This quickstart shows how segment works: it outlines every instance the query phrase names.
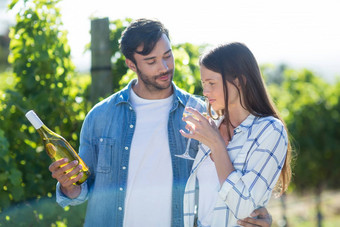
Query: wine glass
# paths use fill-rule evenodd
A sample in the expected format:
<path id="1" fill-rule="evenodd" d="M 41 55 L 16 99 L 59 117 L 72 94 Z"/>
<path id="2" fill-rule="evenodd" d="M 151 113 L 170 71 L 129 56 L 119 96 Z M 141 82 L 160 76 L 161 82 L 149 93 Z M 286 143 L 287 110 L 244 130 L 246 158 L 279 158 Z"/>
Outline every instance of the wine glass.
<path id="1" fill-rule="evenodd" d="M 195 95 L 191 95 L 188 100 L 186 104 L 185 108 L 190 107 L 201 113 L 203 116 L 207 116 L 207 109 L 206 98 L 203 96 Z M 189 149 L 191 141 L 191 138 L 189 138 L 187 144 L 186 149 L 184 153 L 179 155 L 175 155 L 175 156 L 186 159 L 193 160 L 195 159 L 191 157 L 189 153 Z M 193 116 L 193 114 L 184 109 L 183 116 L 184 117 L 191 116 L 189 115 Z M 190 122 L 185 122 L 188 124 L 190 124 Z"/>

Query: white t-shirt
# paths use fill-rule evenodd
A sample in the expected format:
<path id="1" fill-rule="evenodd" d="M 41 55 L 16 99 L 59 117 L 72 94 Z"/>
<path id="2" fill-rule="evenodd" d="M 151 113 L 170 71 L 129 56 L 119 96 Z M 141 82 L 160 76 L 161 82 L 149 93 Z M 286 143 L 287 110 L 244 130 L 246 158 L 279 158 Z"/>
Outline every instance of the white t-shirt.
<path id="1" fill-rule="evenodd" d="M 173 181 L 172 166 L 168 140 L 168 118 L 172 103 L 173 95 L 165 99 L 155 100 L 148 100 L 138 97 L 131 88 L 130 96 L 132 105 L 136 113 L 136 125 L 130 151 L 128 175 L 126 196 L 125 201 L 124 227 L 149 226 L 147 227 L 171 226 L 171 221 L 172 182 Z"/>
<path id="2" fill-rule="evenodd" d="M 199 192 L 198 215 L 198 219 L 203 226 L 210 226 L 212 222 L 213 211 L 215 207 L 218 196 L 218 192 L 220 188 L 220 185 L 215 165 L 211 159 L 209 155 L 201 164 L 200 168 L 197 171 L 197 177 L 199 185 Z"/>

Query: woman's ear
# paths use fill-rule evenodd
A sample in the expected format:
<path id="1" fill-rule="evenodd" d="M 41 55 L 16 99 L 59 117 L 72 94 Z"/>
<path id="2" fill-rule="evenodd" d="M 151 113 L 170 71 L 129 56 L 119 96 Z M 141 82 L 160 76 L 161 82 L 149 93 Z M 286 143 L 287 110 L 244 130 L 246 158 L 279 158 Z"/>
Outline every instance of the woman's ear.
<path id="1" fill-rule="evenodd" d="M 240 82 L 238 78 L 234 79 L 233 83 L 234 81 L 234 85 L 236 85 L 238 89 L 239 87 L 240 89 Z"/>
<path id="2" fill-rule="evenodd" d="M 130 68 L 132 71 L 137 72 L 137 68 L 134 62 L 129 59 L 126 59 L 125 62 L 129 69 Z"/>
<path id="3" fill-rule="evenodd" d="M 241 87 L 240 83 L 239 78 L 236 78 L 234 81 L 237 86 L 237 87 Z M 245 85 L 247 81 L 245 77 L 245 76 L 242 75 L 241 78 L 244 85 Z"/>

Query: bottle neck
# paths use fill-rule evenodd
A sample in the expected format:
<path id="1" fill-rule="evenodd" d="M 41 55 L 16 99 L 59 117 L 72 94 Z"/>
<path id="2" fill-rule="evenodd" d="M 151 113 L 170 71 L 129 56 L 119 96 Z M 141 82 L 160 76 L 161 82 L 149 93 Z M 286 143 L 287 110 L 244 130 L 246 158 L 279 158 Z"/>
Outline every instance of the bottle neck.
<path id="1" fill-rule="evenodd" d="M 39 134 L 42 138 L 50 138 L 52 134 L 54 134 L 47 126 L 43 125 L 39 128 L 37 129 L 36 129 Z"/>

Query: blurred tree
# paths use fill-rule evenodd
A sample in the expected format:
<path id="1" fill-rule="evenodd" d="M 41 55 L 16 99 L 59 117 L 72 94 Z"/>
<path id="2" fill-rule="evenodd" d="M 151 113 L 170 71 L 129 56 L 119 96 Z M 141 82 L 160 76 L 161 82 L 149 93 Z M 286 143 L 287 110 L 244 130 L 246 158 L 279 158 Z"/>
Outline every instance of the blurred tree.
<path id="1" fill-rule="evenodd" d="M 112 50 L 112 56 L 111 60 L 112 64 L 113 86 L 115 92 L 120 91 L 121 87 L 119 83 L 123 76 L 127 73 L 128 69 L 128 68 L 125 63 L 125 58 L 121 52 L 120 53 L 119 43 L 122 33 L 128 25 L 132 22 L 132 18 L 126 18 L 122 20 L 119 19 L 111 21 L 110 22 L 110 38 Z"/>
<path id="2" fill-rule="evenodd" d="M 276 89 L 271 88 L 272 94 L 280 109 L 294 140 L 295 147 L 298 152 L 298 156 L 295 164 L 293 181 L 297 191 L 303 192 L 306 191 L 312 191 L 316 194 L 317 200 L 316 206 L 320 225 L 322 217 L 320 206 L 320 197 L 323 189 L 334 187 L 339 188 L 338 180 L 340 176 L 340 166 L 339 164 L 340 158 L 338 150 L 339 143 L 337 135 L 339 135 L 339 118 L 336 118 L 339 112 L 335 108 L 339 100 L 339 91 L 334 88 L 308 70 L 296 71 L 287 69 L 284 73 L 285 79 L 280 88 Z M 338 94 L 334 94 L 336 90 Z"/>
<path id="3" fill-rule="evenodd" d="M 110 21 L 110 42 L 112 57 L 111 56 L 111 61 L 113 88 L 114 92 L 120 91 L 119 90 L 123 87 L 119 84 L 123 76 L 127 73 L 128 69 L 128 68 L 125 64 L 125 57 L 121 54 L 119 46 L 119 42 L 122 33 L 132 20 L 131 18 L 126 18 L 122 20 L 121 19 L 117 19 L 112 21 Z M 89 51 L 91 48 L 91 43 L 90 43 L 86 45 L 86 51 Z M 95 20 L 97 18 L 91 18 L 91 20 Z M 101 97 L 102 99 L 106 97 Z"/>
<path id="4" fill-rule="evenodd" d="M 0 72 L 5 70 L 9 67 L 9 63 L 7 59 L 9 54 L 9 44 L 10 40 L 8 36 L 9 31 L 5 33 L 7 34 L 0 35 Z"/>
<path id="5" fill-rule="evenodd" d="M 326 108 L 328 109 L 329 113 L 329 119 L 327 119 L 327 127 L 330 132 L 329 132 L 332 136 L 332 140 L 326 141 L 331 144 L 329 144 L 329 149 L 332 151 L 327 151 L 327 154 L 334 164 L 335 169 L 331 170 L 332 174 L 328 176 L 329 180 L 327 184 L 328 187 L 334 189 L 340 189 L 340 164 L 339 166 L 340 160 L 340 151 L 339 153 L 340 145 L 340 88 L 340 79 L 327 91 L 327 100 L 328 100 Z M 338 163 L 338 165 L 335 164 Z"/>
<path id="6" fill-rule="evenodd" d="M 106 18 L 91 19 L 91 78 L 90 99 L 92 103 L 97 103 L 99 98 L 108 96 L 113 93 L 112 72 L 111 66 L 112 48 L 110 37 L 109 20 L 106 16 Z"/>
<path id="7" fill-rule="evenodd" d="M 9 0 L 1 0 L 0 3 L 0 52 L 0 72 L 5 71 L 7 71 L 10 65 L 9 64 L 7 59 L 9 54 L 9 44 L 10 40 L 8 36 L 9 32 L 9 27 L 11 23 L 9 18 L 6 15 L 7 6 L 9 2 Z"/>
<path id="8" fill-rule="evenodd" d="M 11 206 L 11 210 L 23 201 L 28 204 L 37 199 L 49 197 L 55 192 L 55 180 L 51 177 L 48 167 L 51 161 L 44 151 L 39 136 L 24 116 L 27 110 L 34 109 L 41 118 L 51 129 L 64 136 L 76 149 L 78 145 L 78 136 L 82 120 L 84 119 L 84 105 L 80 98 L 75 102 L 76 96 L 81 96 L 80 89 L 75 84 L 71 84 L 71 77 L 74 73 L 74 67 L 70 59 L 70 49 L 67 43 L 66 32 L 62 30 L 62 25 L 59 9 L 55 6 L 60 0 L 25 0 L 17 4 L 19 0 L 13 0 L 9 7 L 11 9 L 18 4 L 20 8 L 16 18 L 16 24 L 10 31 L 10 48 L 11 52 L 9 60 L 12 64 L 14 73 L 18 80 L 14 90 L 8 90 L 1 99 L 0 112 L 0 126 L 3 131 L 8 143 L 8 149 L 1 150 L 0 163 L 0 200 L 0 213 Z M 35 226 L 43 222 L 43 214 L 31 209 L 31 215 L 38 215 Z M 10 216 L 4 221 L 4 217 L 0 215 L 0 222 L 11 220 Z M 16 218 L 18 227 L 20 218 Z M 2 144 L 6 144 L 3 139 Z"/>
<path id="9" fill-rule="evenodd" d="M 278 66 L 271 64 L 264 64 L 260 66 L 260 69 L 263 74 L 265 81 L 267 85 L 274 84 L 281 85 L 284 80 L 284 72 L 287 68 L 287 65 L 283 64 L 278 65 Z"/>
<path id="10" fill-rule="evenodd" d="M 184 43 L 182 44 L 178 44 L 173 46 L 173 50 L 175 59 L 175 71 L 174 80 L 177 85 L 190 93 L 195 94 L 202 95 L 203 90 L 202 90 L 200 74 L 199 63 L 199 57 L 209 45 L 199 45 L 199 46 L 188 43 Z"/>

